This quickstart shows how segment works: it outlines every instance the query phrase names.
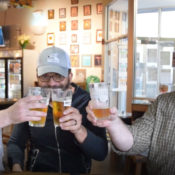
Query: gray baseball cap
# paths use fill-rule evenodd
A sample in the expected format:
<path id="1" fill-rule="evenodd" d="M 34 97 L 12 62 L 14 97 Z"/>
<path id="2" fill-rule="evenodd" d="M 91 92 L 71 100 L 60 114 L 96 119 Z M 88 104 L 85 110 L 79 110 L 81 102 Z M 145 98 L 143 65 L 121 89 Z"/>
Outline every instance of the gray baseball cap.
<path id="1" fill-rule="evenodd" d="M 54 46 L 45 49 L 40 53 L 38 63 L 37 69 L 38 73 L 38 76 L 40 76 L 47 73 L 52 72 L 57 73 L 64 76 L 64 77 L 68 77 L 68 70 L 71 68 L 70 63 L 70 58 L 66 52 L 60 48 Z"/>

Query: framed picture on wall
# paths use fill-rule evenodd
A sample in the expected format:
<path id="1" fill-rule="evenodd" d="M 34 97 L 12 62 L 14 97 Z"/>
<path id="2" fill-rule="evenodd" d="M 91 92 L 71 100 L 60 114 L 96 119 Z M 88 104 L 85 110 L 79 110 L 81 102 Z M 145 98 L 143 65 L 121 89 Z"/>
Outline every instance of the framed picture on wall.
<path id="1" fill-rule="evenodd" d="M 91 15 L 91 5 L 84 5 L 83 8 L 84 16 L 88 16 Z"/>
<path id="2" fill-rule="evenodd" d="M 97 29 L 96 32 L 96 42 L 102 42 L 102 30 L 101 29 Z"/>
<path id="3" fill-rule="evenodd" d="M 89 31 L 84 31 L 81 36 L 82 42 L 84 44 L 91 44 L 91 32 Z"/>
<path id="4" fill-rule="evenodd" d="M 60 24 L 60 31 L 66 31 L 66 22 L 65 21 L 61 21 Z"/>
<path id="5" fill-rule="evenodd" d="M 70 55 L 71 63 L 71 67 L 79 67 L 79 55 Z"/>
<path id="6" fill-rule="evenodd" d="M 59 18 L 66 18 L 66 8 L 59 8 Z"/>
<path id="7" fill-rule="evenodd" d="M 103 7 L 102 3 L 98 3 L 97 2 L 96 7 L 97 14 L 102 14 L 103 8 Z"/>
<path id="8" fill-rule="evenodd" d="M 88 30 L 91 29 L 91 19 L 85 19 L 84 22 L 84 30 Z"/>
<path id="9" fill-rule="evenodd" d="M 67 43 L 67 36 L 66 32 L 61 32 L 60 34 L 59 32 L 58 41 L 60 45 L 66 45 Z"/>
<path id="10" fill-rule="evenodd" d="M 71 23 L 71 30 L 78 30 L 78 20 L 72 20 Z"/>
<path id="11" fill-rule="evenodd" d="M 71 17 L 77 17 L 78 15 L 78 6 L 73 6 L 75 7 L 71 7 Z"/>
<path id="12" fill-rule="evenodd" d="M 76 74 L 75 72 L 76 76 L 76 81 L 79 82 L 85 82 L 86 78 L 86 69 L 76 69 Z"/>
<path id="13" fill-rule="evenodd" d="M 82 55 L 81 59 L 82 57 L 81 62 L 81 66 L 84 67 L 91 67 L 92 63 L 92 56 L 90 55 Z"/>
<path id="14" fill-rule="evenodd" d="M 55 40 L 55 36 L 54 33 L 48 33 L 47 36 L 47 45 L 54 45 Z"/>
<path id="15" fill-rule="evenodd" d="M 74 4 L 78 4 L 79 0 L 71 0 L 71 4 L 73 5 Z"/>
<path id="16" fill-rule="evenodd" d="M 77 34 L 73 34 L 72 33 L 71 38 L 72 43 L 77 43 Z"/>
<path id="17" fill-rule="evenodd" d="M 54 19 L 54 9 L 49 9 L 48 12 L 48 19 Z"/>
<path id="18" fill-rule="evenodd" d="M 102 55 L 94 55 L 94 66 L 102 66 Z"/>
<path id="19" fill-rule="evenodd" d="M 79 45 L 70 45 L 70 53 L 73 54 L 78 54 L 79 52 Z"/>

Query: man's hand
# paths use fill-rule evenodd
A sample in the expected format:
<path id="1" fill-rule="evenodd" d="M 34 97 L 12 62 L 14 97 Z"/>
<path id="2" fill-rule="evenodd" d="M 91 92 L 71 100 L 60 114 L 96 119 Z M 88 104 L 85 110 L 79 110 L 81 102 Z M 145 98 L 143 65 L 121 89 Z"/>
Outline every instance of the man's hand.
<path id="1" fill-rule="evenodd" d="M 80 143 L 82 143 L 85 139 L 87 136 L 87 132 L 83 125 L 82 124 L 82 116 L 77 109 L 76 109 L 72 107 L 71 107 L 67 109 L 66 109 L 63 114 L 65 115 L 59 119 L 60 123 L 60 126 L 62 130 L 66 130 L 72 132 Z"/>
<path id="2" fill-rule="evenodd" d="M 107 128 L 112 126 L 114 122 L 114 121 L 118 120 L 118 118 L 117 109 L 114 107 L 110 109 L 110 116 L 105 119 L 100 119 L 98 120 L 92 110 L 92 107 L 91 100 L 86 108 L 87 113 L 88 113 L 87 117 L 90 122 L 95 126 L 101 127 L 105 127 Z"/>
<path id="3" fill-rule="evenodd" d="M 20 123 L 21 122 L 28 121 L 32 120 L 37 121 L 41 119 L 41 116 L 45 116 L 47 115 L 45 112 L 30 110 L 32 108 L 42 108 L 46 107 L 46 105 L 38 102 L 38 100 L 42 99 L 42 97 L 40 96 L 28 96 L 30 97 L 26 97 L 19 100 L 13 105 L 6 109 L 1 111 L 3 118 L 1 116 L 0 121 L 3 120 L 3 122 L 0 122 L 0 127 L 3 127 L 12 124 Z"/>

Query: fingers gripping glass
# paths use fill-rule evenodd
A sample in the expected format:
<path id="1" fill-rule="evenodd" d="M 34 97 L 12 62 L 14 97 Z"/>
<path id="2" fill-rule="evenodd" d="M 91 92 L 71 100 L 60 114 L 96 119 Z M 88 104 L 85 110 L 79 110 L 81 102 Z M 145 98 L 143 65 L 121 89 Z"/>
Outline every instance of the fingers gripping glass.
<path id="1" fill-rule="evenodd" d="M 62 81 L 66 78 L 64 76 L 57 74 L 53 75 L 49 76 L 51 75 L 43 75 L 38 77 L 41 82 L 49 82 L 51 78 L 55 81 L 58 82 Z"/>

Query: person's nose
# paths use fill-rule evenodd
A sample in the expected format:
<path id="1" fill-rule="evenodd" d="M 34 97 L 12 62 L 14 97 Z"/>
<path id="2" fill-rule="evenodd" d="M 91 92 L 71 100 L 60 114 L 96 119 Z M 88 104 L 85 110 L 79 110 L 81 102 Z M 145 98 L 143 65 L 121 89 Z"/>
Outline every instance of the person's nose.
<path id="1" fill-rule="evenodd" d="M 48 83 L 49 88 L 50 87 L 54 87 L 59 86 L 59 82 L 54 81 L 52 77 L 50 77 L 50 79 Z"/>

